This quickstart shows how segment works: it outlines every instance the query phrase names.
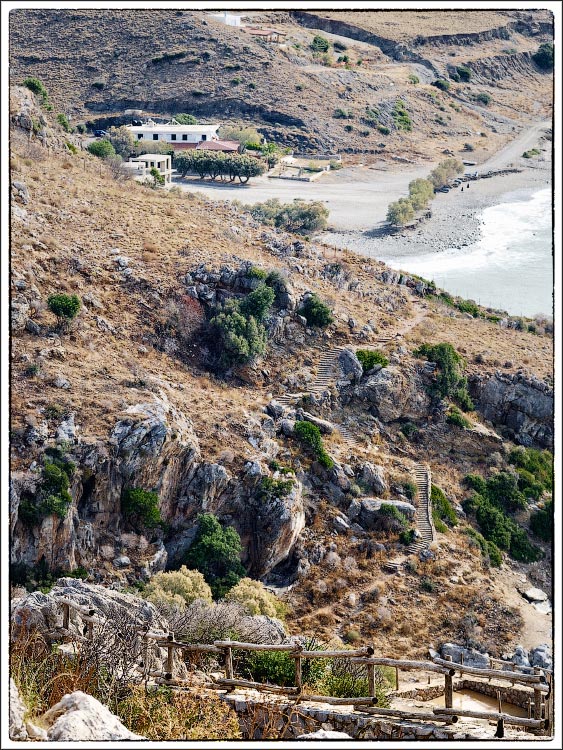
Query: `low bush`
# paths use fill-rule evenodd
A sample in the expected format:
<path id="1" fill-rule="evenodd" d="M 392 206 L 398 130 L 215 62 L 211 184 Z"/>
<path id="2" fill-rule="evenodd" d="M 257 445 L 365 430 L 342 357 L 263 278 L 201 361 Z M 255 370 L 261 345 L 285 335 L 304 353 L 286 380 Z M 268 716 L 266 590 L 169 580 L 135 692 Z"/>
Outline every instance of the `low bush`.
<path id="1" fill-rule="evenodd" d="M 121 501 L 121 509 L 122 515 L 136 530 L 149 529 L 153 529 L 159 526 L 162 521 L 159 506 L 159 498 L 156 492 L 147 491 L 140 488 L 133 487 L 124 489 Z"/>
<path id="2" fill-rule="evenodd" d="M 491 99 L 491 96 L 487 93 L 483 92 L 479 92 L 475 97 L 475 100 L 485 105 L 486 106 L 490 103 Z"/>
<path id="3" fill-rule="evenodd" d="M 364 374 L 372 369 L 377 365 L 381 365 L 382 368 L 388 366 L 389 360 L 382 352 L 373 350 L 356 350 L 356 356 L 362 366 Z"/>
<path id="4" fill-rule="evenodd" d="M 554 527 L 553 502 L 550 500 L 545 503 L 544 507 L 531 515 L 530 522 L 530 527 L 533 533 L 539 538 L 546 542 L 553 542 Z"/>
<path id="5" fill-rule="evenodd" d="M 403 544 L 407 546 L 413 543 L 416 537 L 415 529 L 412 528 L 407 530 L 402 531 L 399 535 L 399 541 Z"/>
<path id="6" fill-rule="evenodd" d="M 198 598 L 212 603 L 212 593 L 201 572 L 197 570 L 190 570 L 182 565 L 179 570 L 157 573 L 150 580 L 144 590 L 145 598 L 155 603 L 159 602 L 174 603 L 181 609 Z"/>
<path id="7" fill-rule="evenodd" d="M 292 479 L 288 480 L 277 480 L 270 477 L 263 477 L 260 482 L 257 494 L 257 499 L 263 502 L 268 502 L 274 499 L 286 497 L 290 494 L 294 486 L 294 482 Z"/>
<path id="8" fill-rule="evenodd" d="M 68 133 L 72 131 L 70 124 L 66 115 L 62 113 L 59 113 L 56 118 L 58 123 L 60 124 L 64 131 Z"/>
<path id="9" fill-rule="evenodd" d="M 418 84 L 420 81 L 419 77 L 415 74 L 412 73 L 408 75 L 408 82 L 414 85 Z"/>
<path id="10" fill-rule="evenodd" d="M 379 530 L 398 533 L 405 531 L 409 528 L 410 524 L 409 520 L 406 515 L 399 510 L 396 506 L 388 503 L 382 503 L 378 513 L 377 525 Z"/>
<path id="11" fill-rule="evenodd" d="M 431 490 L 431 499 L 433 518 L 437 518 L 447 523 L 451 527 L 458 525 L 458 518 L 452 505 L 442 490 L 432 483 Z"/>
<path id="12" fill-rule="evenodd" d="M 270 310 L 275 298 L 275 294 L 274 289 L 264 283 L 259 286 L 240 301 L 239 309 L 243 316 L 247 318 L 253 317 L 258 322 L 263 322 Z"/>
<path id="13" fill-rule="evenodd" d="M 76 317 L 80 309 L 81 304 L 80 299 L 77 295 L 69 295 L 62 293 L 50 295 L 47 300 L 47 304 L 51 312 L 56 315 L 59 325 L 62 326 L 68 323 Z"/>
<path id="14" fill-rule="evenodd" d="M 297 198 L 291 203 L 283 204 L 277 199 L 270 199 L 262 203 L 258 203 L 247 207 L 253 217 L 263 223 L 296 233 L 305 234 L 326 229 L 329 212 L 322 202 L 316 201 L 308 202 Z"/>
<path id="15" fill-rule="evenodd" d="M 216 517 L 211 514 L 203 514 L 198 517 L 198 528 L 195 539 L 185 556 L 183 561 L 187 566 L 201 571 L 213 594 L 214 598 L 223 598 L 230 589 L 234 587 L 245 574 L 245 570 L 240 560 L 242 549 L 240 537 L 234 528 L 230 527 L 223 528 Z"/>
<path id="16" fill-rule="evenodd" d="M 24 491 L 21 496 L 18 511 L 18 515 L 24 524 L 31 526 L 37 526 L 46 516 L 55 515 L 62 519 L 66 516 L 68 509 L 72 503 L 72 497 L 69 491 L 70 481 L 76 469 L 76 465 L 66 457 L 60 448 L 50 448 L 45 453 L 41 481 L 35 493 Z"/>
<path id="17" fill-rule="evenodd" d="M 243 364 L 254 358 L 263 354 L 266 348 L 267 332 L 263 325 L 252 316 L 247 317 L 240 311 L 239 304 L 232 299 L 222 308 L 218 309 L 209 322 L 210 339 L 218 352 L 219 364 L 221 368 L 228 368 L 238 364 Z"/>
<path id="18" fill-rule="evenodd" d="M 93 155 L 100 158 L 104 159 L 111 156 L 114 156 L 116 152 L 111 142 L 105 138 L 101 140 L 93 142 L 88 145 L 87 150 Z"/>
<path id="19" fill-rule="evenodd" d="M 288 653 L 284 651 L 278 652 L 262 652 L 250 652 L 241 669 L 242 674 L 246 677 L 254 681 L 280 686 L 282 687 L 295 685 L 295 660 L 290 657 Z"/>
<path id="20" fill-rule="evenodd" d="M 48 104 L 48 94 L 47 90 L 43 84 L 39 79 L 32 77 L 26 77 L 23 82 L 23 86 L 29 89 L 33 93 L 40 98 L 42 104 Z"/>
<path id="21" fill-rule="evenodd" d="M 323 328 L 327 326 L 333 322 L 333 317 L 330 308 L 322 302 L 322 300 L 315 294 L 311 294 L 302 304 L 298 311 L 307 321 L 308 325 L 316 327 Z"/>
<path id="22" fill-rule="evenodd" d="M 392 114 L 395 125 L 397 129 L 409 132 L 412 130 L 412 122 L 403 102 L 398 99 L 394 106 L 393 112 Z"/>
<path id="23" fill-rule="evenodd" d="M 423 344 L 413 352 L 416 357 L 424 357 L 429 361 L 435 362 L 438 367 L 438 372 L 435 376 L 431 389 L 431 393 L 442 398 L 449 397 L 453 398 L 464 407 L 472 409 L 473 405 L 467 391 L 467 382 L 462 373 L 465 363 L 464 359 L 457 353 L 452 345 L 447 342 L 435 345 Z"/>
<path id="24" fill-rule="evenodd" d="M 449 91 L 451 83 L 445 79 L 438 79 L 434 81 L 433 81 L 431 85 L 445 92 Z"/>
<path id="25" fill-rule="evenodd" d="M 403 435 L 409 440 L 414 439 L 419 432 L 419 428 L 414 424 L 410 422 L 401 425 L 400 430 Z"/>
<path id="26" fill-rule="evenodd" d="M 324 468 L 329 469 L 334 466 L 334 460 L 326 453 L 319 428 L 310 422 L 304 421 L 296 421 L 294 431 L 294 436 L 305 446 L 310 449 L 316 459 Z"/>
<path id="27" fill-rule="evenodd" d="M 428 205 L 434 194 L 434 188 L 432 184 L 429 180 L 419 178 L 409 182 L 409 199 L 411 202 L 414 209 L 418 211 L 424 209 Z"/>
<path id="28" fill-rule="evenodd" d="M 174 119 L 180 124 L 185 125 L 194 125 L 198 124 L 198 120 L 193 115 L 186 113 L 182 113 L 174 115 Z"/>
<path id="29" fill-rule="evenodd" d="M 283 619 L 287 611 L 286 605 L 276 597 L 274 593 L 269 592 L 261 582 L 245 577 L 240 580 L 227 594 L 225 600 L 236 602 L 243 606 L 246 612 L 251 615 L 263 615 Z"/>
<path id="30" fill-rule="evenodd" d="M 412 201 L 408 198 L 403 197 L 389 204 L 386 219 L 389 223 L 398 226 L 403 226 L 413 219 L 415 215 L 415 210 Z"/>
<path id="31" fill-rule="evenodd" d="M 533 148 L 526 151 L 522 154 L 523 158 L 529 159 L 539 155 L 541 153 L 537 148 Z"/>
<path id="32" fill-rule="evenodd" d="M 330 46 L 330 42 L 325 38 L 319 35 L 315 35 L 310 45 L 312 50 L 316 52 L 321 52 L 325 53 L 328 52 Z"/>
<path id="33" fill-rule="evenodd" d="M 428 593 L 435 593 L 438 587 L 436 582 L 428 577 L 423 577 L 420 582 L 420 591 Z"/>
<path id="34" fill-rule="evenodd" d="M 470 69 L 466 65 L 461 65 L 456 68 L 457 75 L 459 76 L 459 80 L 465 82 L 470 82 L 472 73 Z"/>
<path id="35" fill-rule="evenodd" d="M 466 418 L 458 408 L 452 405 L 450 408 L 446 417 L 446 422 L 447 422 L 463 429 L 467 429 L 471 427 L 471 421 Z"/>
<path id="36" fill-rule="evenodd" d="M 459 160 L 452 157 L 441 161 L 436 168 L 432 170 L 428 178 L 433 185 L 436 190 L 446 185 L 458 174 L 463 173 L 464 169 L 463 163 Z"/>
<path id="37" fill-rule="evenodd" d="M 554 47 L 553 43 L 547 42 L 541 44 L 538 49 L 537 52 L 532 55 L 532 58 L 537 65 L 542 69 L 547 70 L 552 70 L 554 66 Z"/>
<path id="38" fill-rule="evenodd" d="M 23 563 L 14 564 L 10 565 L 10 574 L 9 576 L 11 584 L 25 587 L 27 591 L 31 592 L 39 590 L 43 593 L 48 593 L 55 584 L 58 579 L 62 577 L 68 577 L 83 580 L 88 577 L 88 572 L 84 567 L 79 566 L 72 571 L 59 567 L 50 570 L 46 561 L 44 555 L 36 565 L 27 565 Z"/>
<path id="39" fill-rule="evenodd" d="M 267 275 L 265 279 L 265 283 L 274 290 L 274 304 L 278 306 L 286 304 L 289 287 L 288 281 L 282 272 L 275 270 L 271 270 Z"/>

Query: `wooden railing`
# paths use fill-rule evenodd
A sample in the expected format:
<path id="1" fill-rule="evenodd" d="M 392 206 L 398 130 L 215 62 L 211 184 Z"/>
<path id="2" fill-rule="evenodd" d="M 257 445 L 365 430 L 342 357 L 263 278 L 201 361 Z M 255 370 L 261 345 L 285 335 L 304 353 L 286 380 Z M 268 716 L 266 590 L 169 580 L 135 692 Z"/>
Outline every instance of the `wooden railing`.
<path id="1" fill-rule="evenodd" d="M 347 650 L 308 651 L 298 643 L 274 644 L 260 644 L 218 639 L 211 644 L 194 644 L 176 640 L 174 633 L 152 630 L 147 626 L 135 628 L 142 641 L 142 653 L 146 654 L 150 641 L 166 651 L 161 670 L 150 670 L 148 658 L 143 658 L 138 669 L 146 678 L 152 678 L 159 684 L 188 688 L 192 681 L 174 677 L 174 651 L 181 651 L 184 658 L 187 653 L 208 653 L 222 656 L 226 677 L 217 679 L 209 687 L 229 692 L 238 687 L 292 696 L 296 702 L 305 701 L 357 706 L 365 713 L 402 719 L 439 722 L 447 724 L 457 723 L 459 717 L 469 717 L 494 721 L 546 732 L 551 729 L 553 720 L 553 674 L 536 666 L 532 675 L 519 671 L 476 668 L 436 656 L 430 661 L 406 660 L 375 656 L 373 646 Z M 399 671 L 420 671 L 444 676 L 444 708 L 434 707 L 430 713 L 385 708 L 378 706 L 376 668 L 382 666 L 395 668 L 396 690 L 399 686 Z M 533 716 L 518 717 L 503 713 L 499 687 L 497 712 L 472 711 L 453 708 L 453 677 L 457 674 L 470 675 L 489 681 L 493 679 L 521 685 L 533 690 Z M 303 678 L 303 661 L 314 659 L 346 659 L 353 663 L 366 666 L 369 695 L 360 697 L 335 697 L 305 693 Z M 242 679 L 234 675 L 233 654 L 235 650 L 261 652 L 285 652 L 295 661 L 295 686 L 281 686 Z M 99 617 L 93 607 L 79 605 L 66 598 L 56 598 L 57 603 L 61 605 L 63 617 L 63 629 L 74 641 L 93 640 L 95 625 L 104 625 L 107 621 Z M 70 631 L 70 609 L 77 612 L 87 626 L 83 635 Z"/>

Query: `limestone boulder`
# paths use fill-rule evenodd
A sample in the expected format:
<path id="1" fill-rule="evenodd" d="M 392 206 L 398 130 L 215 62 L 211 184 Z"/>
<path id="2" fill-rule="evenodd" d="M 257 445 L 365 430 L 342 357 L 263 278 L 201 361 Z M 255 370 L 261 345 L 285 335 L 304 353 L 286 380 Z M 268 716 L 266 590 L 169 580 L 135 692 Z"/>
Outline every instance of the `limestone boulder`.
<path id="1" fill-rule="evenodd" d="M 419 373 L 413 368 L 402 368 L 395 366 L 385 367 L 368 377 L 355 387 L 353 395 L 354 399 L 365 403 L 370 409 L 382 422 L 387 423 L 399 419 L 419 420 L 427 416 L 430 408 L 431 400 L 427 393 Z"/>
<path id="2" fill-rule="evenodd" d="M 405 502 L 378 499 L 374 498 L 366 498 L 362 500 L 360 513 L 358 517 L 358 522 L 364 529 L 369 530 L 378 528 L 382 517 L 381 509 L 382 505 L 392 505 L 411 520 L 415 517 L 416 509 L 412 504 Z"/>
<path id="3" fill-rule="evenodd" d="M 377 495 L 383 494 L 388 490 L 388 486 L 385 477 L 384 469 L 369 462 L 364 462 L 360 468 L 359 480 L 367 490 Z"/>
<path id="4" fill-rule="evenodd" d="M 339 367 L 345 379 L 355 383 L 359 382 L 361 380 L 363 373 L 363 368 L 356 355 L 355 352 L 349 349 L 342 349 L 339 355 L 338 361 Z"/>
<path id="5" fill-rule="evenodd" d="M 76 691 L 66 695 L 56 704 L 49 709 L 41 718 L 41 723 L 47 726 L 47 737 L 49 741 L 78 743 L 85 742 L 140 740 L 147 739 L 132 732 L 123 725 L 119 718 L 110 712 L 108 708 L 91 696 L 80 691 Z"/>
<path id="6" fill-rule="evenodd" d="M 320 729 L 310 733 L 301 735 L 296 738 L 298 740 L 321 741 L 331 741 L 347 739 L 352 739 L 352 737 L 346 733 L 332 730 Z"/>
<path id="7" fill-rule="evenodd" d="M 489 654 L 482 653 L 474 649 L 465 648 L 457 644 L 450 643 L 446 643 L 441 646 L 440 652 L 443 659 L 450 655 L 453 662 L 461 663 L 463 654 L 463 663 L 467 666 L 481 668 L 490 668 Z"/>
<path id="8" fill-rule="evenodd" d="M 20 697 L 18 689 L 12 678 L 10 678 L 9 689 L 9 735 L 10 739 L 18 741 L 23 741 L 28 739 L 28 734 L 24 722 L 24 717 L 26 709 Z"/>

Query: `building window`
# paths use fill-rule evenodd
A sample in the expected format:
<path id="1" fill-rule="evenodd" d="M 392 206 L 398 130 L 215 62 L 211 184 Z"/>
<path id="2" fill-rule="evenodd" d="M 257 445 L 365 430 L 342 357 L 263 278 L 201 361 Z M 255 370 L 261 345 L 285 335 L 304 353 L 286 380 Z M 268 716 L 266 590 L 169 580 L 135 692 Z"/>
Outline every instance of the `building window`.
<path id="1" fill-rule="evenodd" d="M 177 137 L 176 134 L 171 134 L 171 140 L 174 141 L 178 138 Z"/>
<path id="2" fill-rule="evenodd" d="M 206 141 L 207 140 L 207 136 L 206 134 L 202 134 L 202 141 Z"/>
<path id="3" fill-rule="evenodd" d="M 187 141 L 188 137 L 187 134 L 182 134 L 182 139 L 183 141 Z"/>
<path id="4" fill-rule="evenodd" d="M 143 139 L 143 134 L 138 134 L 138 140 L 139 140 Z"/>
<path id="5" fill-rule="evenodd" d="M 153 134 L 153 140 L 156 141 L 160 138 L 159 137 L 158 134 Z"/>

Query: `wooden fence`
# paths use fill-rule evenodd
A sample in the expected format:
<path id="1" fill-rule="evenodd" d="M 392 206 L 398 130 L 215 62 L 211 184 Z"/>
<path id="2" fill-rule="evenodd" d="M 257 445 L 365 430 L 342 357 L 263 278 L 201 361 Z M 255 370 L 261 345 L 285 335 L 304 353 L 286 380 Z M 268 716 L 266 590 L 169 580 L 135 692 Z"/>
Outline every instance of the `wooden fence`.
<path id="1" fill-rule="evenodd" d="M 373 646 L 347 650 L 308 651 L 299 643 L 277 644 L 260 644 L 218 639 L 211 644 L 192 644 L 176 640 L 174 633 L 152 631 L 146 626 L 135 629 L 141 638 L 145 655 L 151 641 L 166 651 L 161 670 L 150 670 L 146 656 L 138 670 L 147 678 L 152 678 L 159 684 L 187 688 L 192 682 L 174 676 L 174 652 L 180 651 L 183 662 L 189 653 L 209 653 L 222 657 L 226 677 L 216 679 L 209 688 L 230 691 L 238 687 L 293 697 L 296 702 L 303 701 L 319 702 L 334 705 L 351 705 L 368 714 L 410 720 L 431 721 L 454 725 L 461 716 L 500 722 L 547 733 L 551 730 L 553 719 L 553 673 L 536 667 L 533 674 L 524 673 L 513 664 L 511 670 L 485 669 L 469 666 L 436 656 L 430 661 L 396 659 L 375 656 Z M 444 708 L 434 707 L 430 713 L 378 707 L 376 669 L 381 666 L 395 668 L 395 689 L 399 689 L 399 671 L 417 671 L 442 675 L 444 679 Z M 489 681 L 493 679 L 524 686 L 533 690 L 533 711 L 529 711 L 528 718 L 513 716 L 502 711 L 501 688 L 497 692 L 498 712 L 471 711 L 453 708 L 453 678 L 456 673 L 463 675 L 467 674 Z M 343 659 L 366 667 L 368 688 L 368 695 L 361 697 L 335 697 L 305 693 L 303 678 L 303 661 L 314 659 Z M 295 686 L 284 686 L 256 682 L 236 677 L 233 663 L 233 652 L 237 650 L 260 652 L 286 652 L 295 662 Z M 71 639 L 78 641 L 94 639 L 94 625 L 104 625 L 106 621 L 98 616 L 94 608 L 80 605 L 66 598 L 58 598 L 56 602 L 62 606 L 63 628 Z M 84 634 L 73 633 L 70 629 L 70 609 L 77 612 L 86 625 Z"/>

